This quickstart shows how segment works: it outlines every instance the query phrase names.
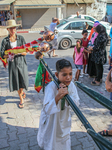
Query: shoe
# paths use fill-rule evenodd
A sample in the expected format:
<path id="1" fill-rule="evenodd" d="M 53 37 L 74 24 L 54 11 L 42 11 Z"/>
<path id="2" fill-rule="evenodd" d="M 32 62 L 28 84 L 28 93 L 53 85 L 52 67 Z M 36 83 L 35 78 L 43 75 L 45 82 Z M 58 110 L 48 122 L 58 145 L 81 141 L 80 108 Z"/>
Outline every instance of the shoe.
<path id="1" fill-rule="evenodd" d="M 104 82 L 102 81 L 104 80 L 100 79 L 100 83 Z"/>
<path id="2" fill-rule="evenodd" d="M 86 73 L 83 74 L 86 76 L 88 76 L 88 74 Z"/>
<path id="3" fill-rule="evenodd" d="M 95 78 L 97 76 L 89 76 L 89 78 Z"/>
<path id="4" fill-rule="evenodd" d="M 98 86 L 100 85 L 100 82 L 98 83 L 94 81 L 93 82 L 92 80 L 91 85 Z"/>
<path id="5" fill-rule="evenodd" d="M 59 55 L 54 55 L 51 57 L 57 57 Z"/>
<path id="6" fill-rule="evenodd" d="M 109 135 L 108 130 L 105 130 L 98 132 L 100 135 L 105 136 L 112 136 L 112 135 Z"/>
<path id="7" fill-rule="evenodd" d="M 24 103 L 19 103 L 19 105 L 18 105 L 20 109 L 24 108 Z"/>
<path id="8" fill-rule="evenodd" d="M 82 75 L 78 76 L 82 78 L 84 76 Z"/>

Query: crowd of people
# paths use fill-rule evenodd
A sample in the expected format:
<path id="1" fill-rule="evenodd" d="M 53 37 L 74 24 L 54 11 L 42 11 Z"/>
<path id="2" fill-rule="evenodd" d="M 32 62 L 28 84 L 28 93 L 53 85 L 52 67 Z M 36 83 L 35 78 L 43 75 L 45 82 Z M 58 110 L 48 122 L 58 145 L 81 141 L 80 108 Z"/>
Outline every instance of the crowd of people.
<path id="1" fill-rule="evenodd" d="M 16 18 L 14 16 L 13 12 L 11 11 L 1 11 L 0 14 L 0 25 L 5 26 L 6 26 L 6 21 L 14 19 L 17 19 L 16 20 L 17 24 L 20 24 L 22 29 L 22 23 L 21 15 L 19 10 L 17 10 Z"/>
<path id="2" fill-rule="evenodd" d="M 83 69 L 83 74 L 87 75 L 88 73 L 89 77 L 90 77 L 94 78 L 92 82 L 90 83 L 93 85 L 99 86 L 102 82 L 103 72 L 103 66 L 106 62 L 106 47 L 108 39 L 108 38 L 105 27 L 100 24 L 99 22 L 95 22 L 92 30 L 90 31 L 92 32 L 91 37 L 87 38 L 88 34 L 88 32 L 87 30 L 83 30 L 82 33 L 83 38 L 77 41 L 76 45 L 74 49 L 73 58 L 75 65 L 77 69 L 76 75 L 74 80 L 77 81 L 79 80 L 79 76 L 80 76 L 81 69 Z M 85 72 L 86 64 L 87 66 L 87 72 Z M 88 55 L 89 53 L 89 57 L 88 59 Z"/>
<path id="3" fill-rule="evenodd" d="M 46 150 L 63 150 L 61 149 L 69 150 L 71 149 L 70 134 L 71 124 L 70 107 L 68 103 L 63 97 L 68 93 L 72 99 L 77 106 L 79 106 L 79 98 L 76 87 L 72 81 L 72 66 L 69 61 L 65 59 L 61 59 L 56 62 L 56 72 L 55 74 L 58 80 L 60 88 L 58 90 L 53 80 L 46 86 L 44 99 L 43 104 L 43 108 L 41 112 L 39 127 L 37 138 L 38 143 L 40 147 Z M 88 39 L 88 32 L 86 29 L 82 31 L 82 38 L 78 40 L 74 49 L 73 60 L 77 69 L 74 81 L 78 81 L 82 68 L 83 70 L 83 75 L 88 73 L 90 77 L 95 77 L 91 83 L 93 85 L 100 85 L 102 81 L 103 73 L 103 65 L 106 61 L 106 50 L 107 38 L 106 29 L 99 22 L 95 22 L 94 26 Z M 8 65 L 9 77 L 9 86 L 10 92 L 17 90 L 20 99 L 19 108 L 24 108 L 24 99 L 26 95 L 23 91 L 23 89 L 28 89 L 28 75 L 26 59 L 26 51 L 13 56 L 13 61 L 9 61 Z M 5 55 L 5 50 L 13 48 L 17 46 L 21 46 L 26 43 L 22 36 L 16 34 L 16 28 L 19 24 L 16 24 L 15 20 L 8 20 L 6 27 L 9 33 L 8 37 L 4 38 L 1 45 L 1 56 L 3 59 L 9 57 L 9 55 Z M 55 49 L 57 49 L 57 38 L 56 35 L 52 43 L 53 47 L 51 51 L 48 52 L 49 58 L 52 51 L 53 51 L 53 57 L 55 57 Z M 51 31 L 55 32 L 54 31 L 57 24 L 59 24 L 59 20 L 57 18 L 53 18 L 52 22 L 50 26 Z M 108 83 L 110 80 L 110 75 L 106 81 L 106 86 L 109 92 L 112 92 L 112 83 Z M 105 135 L 104 133 L 112 135 L 112 131 L 107 131 L 107 129 L 105 133 L 103 130 L 100 134 Z M 87 73 L 86 70 L 86 64 L 87 66 Z"/>

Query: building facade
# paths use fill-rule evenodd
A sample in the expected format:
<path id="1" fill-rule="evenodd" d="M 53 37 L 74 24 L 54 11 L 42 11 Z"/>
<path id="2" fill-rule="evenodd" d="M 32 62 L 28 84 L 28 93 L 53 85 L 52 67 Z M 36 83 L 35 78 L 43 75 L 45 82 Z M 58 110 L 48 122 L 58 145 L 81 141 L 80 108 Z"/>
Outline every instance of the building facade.
<path id="1" fill-rule="evenodd" d="M 84 14 L 92 16 L 98 19 L 98 20 L 102 20 L 102 17 L 103 19 L 106 13 L 106 1 L 108 0 L 63 0 L 62 3 L 66 4 L 66 7 L 61 9 L 63 10 L 62 11 L 64 18 L 70 16 L 72 14 L 76 14 L 76 13 L 78 10 L 80 14 Z"/>

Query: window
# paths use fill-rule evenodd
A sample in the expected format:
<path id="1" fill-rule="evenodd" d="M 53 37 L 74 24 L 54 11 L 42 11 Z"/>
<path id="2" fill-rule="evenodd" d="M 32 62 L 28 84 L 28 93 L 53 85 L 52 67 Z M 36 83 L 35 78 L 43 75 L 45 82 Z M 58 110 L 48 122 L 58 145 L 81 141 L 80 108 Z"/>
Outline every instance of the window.
<path id="1" fill-rule="evenodd" d="M 63 20 L 59 22 L 61 23 L 58 25 L 57 24 L 57 28 L 58 28 L 63 25 L 67 23 L 69 21 Z"/>
<path id="2" fill-rule="evenodd" d="M 71 23 L 67 25 L 64 29 L 65 30 L 71 30 Z"/>
<path id="3" fill-rule="evenodd" d="M 90 22 L 86 22 L 86 28 L 87 30 L 91 30 L 93 28 L 93 24 L 95 23 Z"/>
<path id="4" fill-rule="evenodd" d="M 86 29 L 86 25 L 85 22 L 74 22 L 69 24 L 63 29 L 66 30 L 81 30 Z"/>
<path id="5" fill-rule="evenodd" d="M 94 22 L 96 20 L 93 18 L 88 16 L 84 16 L 84 17 L 86 20 L 90 20 Z"/>

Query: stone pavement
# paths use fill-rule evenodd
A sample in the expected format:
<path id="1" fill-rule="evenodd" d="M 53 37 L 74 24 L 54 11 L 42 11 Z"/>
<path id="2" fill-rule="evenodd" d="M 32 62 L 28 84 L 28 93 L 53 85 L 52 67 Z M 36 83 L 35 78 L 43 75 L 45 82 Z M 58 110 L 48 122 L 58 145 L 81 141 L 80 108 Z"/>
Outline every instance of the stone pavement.
<path id="1" fill-rule="evenodd" d="M 0 80 L 0 150 L 40 150 L 40 149 L 37 143 L 36 137 L 38 132 L 39 124 L 39 120 L 40 114 L 42 107 L 42 103 L 44 95 L 43 95 L 42 91 L 38 94 L 34 89 L 34 87 L 35 75 L 30 75 L 29 78 L 29 88 L 26 94 L 25 105 L 24 109 L 19 109 L 18 106 L 19 102 L 19 98 L 17 94 L 17 92 L 14 92 L 10 93 L 8 89 L 8 79 Z M 78 90 L 78 91 L 80 99 L 80 109 L 87 119 L 91 124 L 95 130 L 96 132 L 100 131 L 104 129 L 111 129 L 112 125 L 112 118 L 108 110 L 99 104 L 94 100 L 92 99 L 79 89 Z M 72 116 L 71 138 L 71 150 L 98 150 L 98 148 L 92 139 L 86 132 L 86 130 L 82 124 L 73 111 L 71 112 Z M 104 67 L 104 72 L 103 83 L 99 86 L 91 86 L 90 83 L 92 79 L 85 76 L 79 79 L 88 86 L 96 91 L 109 98 L 109 94 L 105 89 L 105 84 L 104 82 L 106 77 L 108 73 L 108 65 Z M 108 137 L 107 139 L 111 141 L 112 143 L 112 138 Z M 75 71 L 73 71 L 73 76 L 74 78 Z"/>

